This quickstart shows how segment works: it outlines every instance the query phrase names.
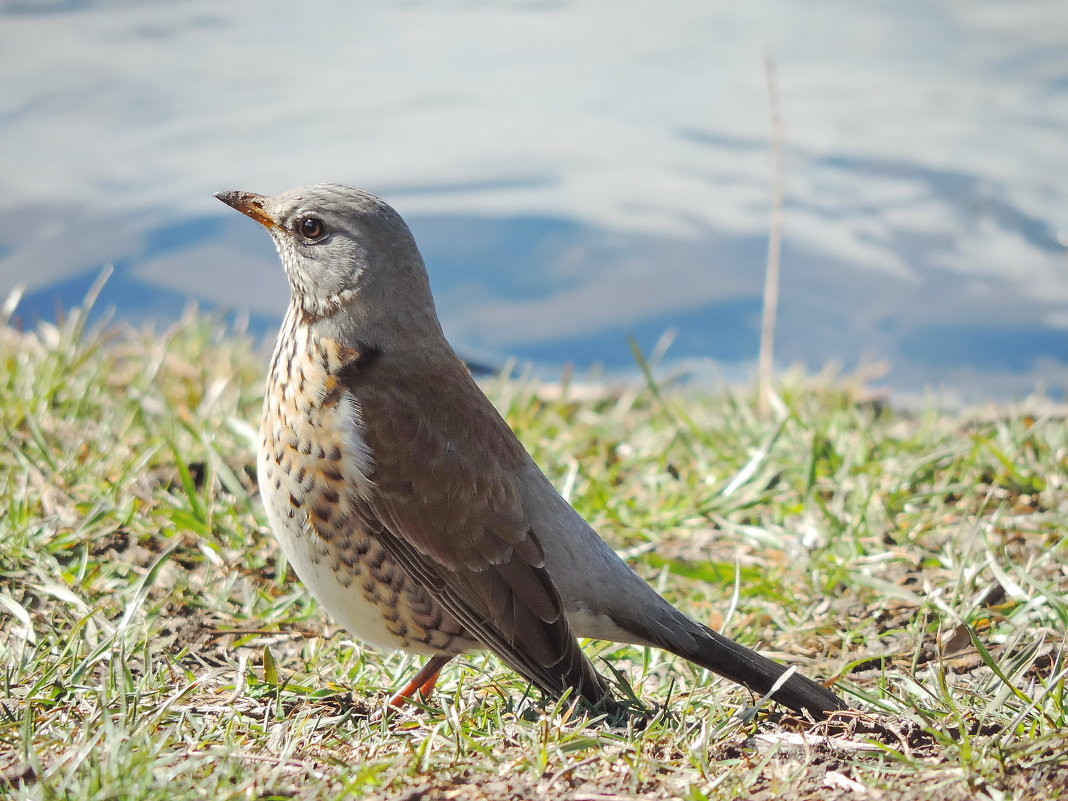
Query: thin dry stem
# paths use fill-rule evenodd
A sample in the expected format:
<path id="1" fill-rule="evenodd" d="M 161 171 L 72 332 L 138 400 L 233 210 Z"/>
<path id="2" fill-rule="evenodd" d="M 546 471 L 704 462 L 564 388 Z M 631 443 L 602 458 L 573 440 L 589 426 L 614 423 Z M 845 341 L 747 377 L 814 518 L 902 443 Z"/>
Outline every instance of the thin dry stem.
<path id="1" fill-rule="evenodd" d="M 774 54 L 769 49 L 765 56 L 765 65 L 771 126 L 772 198 L 766 267 L 758 373 L 758 406 L 760 414 L 766 417 L 769 412 L 779 289 L 780 262 L 784 215 L 783 152 L 784 129 Z"/>

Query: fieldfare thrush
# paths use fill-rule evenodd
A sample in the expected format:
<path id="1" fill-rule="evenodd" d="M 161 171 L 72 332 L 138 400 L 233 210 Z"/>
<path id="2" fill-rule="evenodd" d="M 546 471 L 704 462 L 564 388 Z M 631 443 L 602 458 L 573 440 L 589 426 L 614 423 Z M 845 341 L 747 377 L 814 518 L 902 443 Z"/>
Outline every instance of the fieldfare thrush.
<path id="1" fill-rule="evenodd" d="M 458 654 L 486 647 L 549 696 L 569 691 L 595 706 L 614 707 L 608 685 L 581 651 L 576 636 L 662 648 L 765 695 L 787 669 L 682 614 L 632 571 L 554 488 L 469 374 L 442 334 L 422 258 L 406 224 L 394 209 L 370 193 L 341 185 L 314 185 L 270 197 L 239 191 L 221 192 L 215 197 L 267 227 L 279 252 L 292 294 L 269 368 L 258 456 L 258 479 L 270 524 L 289 563 L 328 613 L 357 638 L 378 647 L 429 655 L 431 660 L 393 700 L 431 691 L 441 667 Z M 771 695 L 777 702 L 819 718 L 846 705 L 829 689 L 794 672 Z"/>

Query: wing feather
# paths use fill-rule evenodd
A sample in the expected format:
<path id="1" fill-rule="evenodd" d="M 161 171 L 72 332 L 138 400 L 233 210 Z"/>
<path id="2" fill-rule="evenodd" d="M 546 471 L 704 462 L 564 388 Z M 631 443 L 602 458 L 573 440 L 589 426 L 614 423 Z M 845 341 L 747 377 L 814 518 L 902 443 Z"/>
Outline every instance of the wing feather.
<path id="1" fill-rule="evenodd" d="M 363 514 L 390 555 L 471 633 L 542 690 L 555 696 L 569 687 L 593 703 L 610 703 L 605 685 L 581 651 L 563 609 L 559 594 L 545 568 L 543 549 L 523 509 L 517 482 L 529 456 L 457 359 L 415 375 L 382 369 L 385 359 L 378 359 L 367 370 L 345 374 L 346 388 L 356 400 L 360 427 L 374 461 L 369 490 L 358 500 Z"/>

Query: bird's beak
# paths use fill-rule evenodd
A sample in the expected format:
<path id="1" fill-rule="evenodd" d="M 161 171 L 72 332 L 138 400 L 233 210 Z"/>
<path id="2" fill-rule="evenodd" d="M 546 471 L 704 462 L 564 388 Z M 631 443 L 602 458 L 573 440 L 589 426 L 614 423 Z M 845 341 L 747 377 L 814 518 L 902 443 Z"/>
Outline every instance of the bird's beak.
<path id="1" fill-rule="evenodd" d="M 260 223 L 269 229 L 279 229 L 277 222 L 267 214 L 264 208 L 264 203 L 267 198 L 259 194 L 243 191 L 234 190 L 219 192 L 214 195 L 219 200 Z"/>

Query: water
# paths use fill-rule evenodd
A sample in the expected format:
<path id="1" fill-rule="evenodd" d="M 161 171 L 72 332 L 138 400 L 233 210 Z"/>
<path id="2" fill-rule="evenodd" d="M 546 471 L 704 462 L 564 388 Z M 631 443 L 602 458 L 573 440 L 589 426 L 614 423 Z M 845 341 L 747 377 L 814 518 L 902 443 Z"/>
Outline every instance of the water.
<path id="1" fill-rule="evenodd" d="M 771 191 L 765 50 L 776 57 L 786 127 L 784 180 L 787 200 L 777 358 L 780 364 L 888 365 L 881 384 L 902 395 L 933 386 L 954 396 L 1007 398 L 1041 385 L 1057 396 L 1068 388 L 1068 261 L 1062 240 L 1068 227 L 1068 7 L 1060 0 L 859 4 L 842 0 L 797 3 L 447 2 L 31 2 L 0 2 L 0 295 L 26 284 L 20 315 L 26 325 L 78 301 L 104 264 L 116 266 L 100 301 L 133 322 L 172 320 L 191 298 L 208 308 L 247 310 L 256 332 L 271 332 L 285 305 L 286 286 L 265 232 L 210 197 L 232 188 L 271 193 L 318 181 L 350 182 L 381 194 L 407 218 L 426 257 L 445 330 L 460 351 L 497 364 L 513 354 L 550 373 L 566 362 L 621 371 L 633 368 L 628 334 L 649 350 L 667 328 L 677 333 L 668 358 L 734 378 L 747 376 L 756 354 Z"/>

